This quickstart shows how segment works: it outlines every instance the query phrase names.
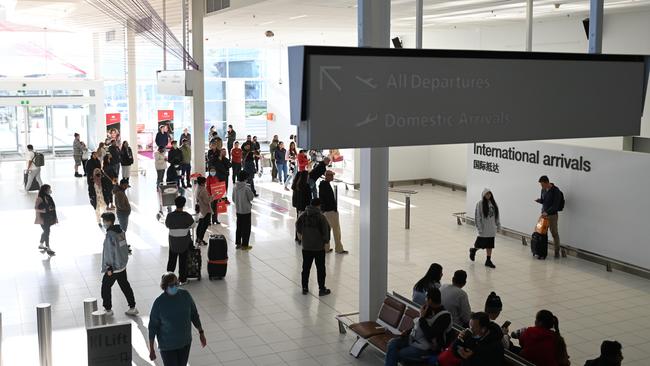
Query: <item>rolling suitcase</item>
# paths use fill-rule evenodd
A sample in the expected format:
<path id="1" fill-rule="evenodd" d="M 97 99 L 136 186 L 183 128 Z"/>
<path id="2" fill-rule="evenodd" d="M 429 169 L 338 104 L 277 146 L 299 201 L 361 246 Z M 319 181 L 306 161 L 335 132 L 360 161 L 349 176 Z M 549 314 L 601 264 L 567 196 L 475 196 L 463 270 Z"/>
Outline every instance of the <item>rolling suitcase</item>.
<path id="1" fill-rule="evenodd" d="M 548 236 L 534 232 L 531 237 L 531 249 L 533 256 L 537 256 L 538 259 L 546 259 L 548 252 Z"/>
<path id="2" fill-rule="evenodd" d="M 35 178 L 32 182 L 31 187 L 29 187 L 28 191 L 38 191 L 40 188 L 40 186 L 37 180 Z M 26 186 L 27 184 L 29 171 L 25 169 L 24 174 L 24 187 L 27 188 Z"/>
<path id="3" fill-rule="evenodd" d="M 218 234 L 216 235 L 210 235 L 208 251 L 208 262 L 207 267 L 209 278 L 210 280 L 217 279 L 221 279 L 226 276 L 228 259 L 227 248 L 227 243 L 226 238 L 222 235 Z"/>
<path id="4" fill-rule="evenodd" d="M 201 279 L 202 257 L 200 248 L 192 246 L 188 251 L 187 270 L 187 278 L 191 278 L 199 280 Z"/>

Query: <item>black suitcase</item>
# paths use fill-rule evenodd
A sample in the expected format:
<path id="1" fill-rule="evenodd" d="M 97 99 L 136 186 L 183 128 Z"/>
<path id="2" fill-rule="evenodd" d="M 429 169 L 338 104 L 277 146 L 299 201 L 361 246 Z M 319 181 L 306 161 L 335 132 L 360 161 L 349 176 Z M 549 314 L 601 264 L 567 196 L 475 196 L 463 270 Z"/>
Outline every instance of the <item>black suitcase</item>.
<path id="1" fill-rule="evenodd" d="M 531 237 L 531 249 L 533 256 L 537 256 L 538 259 L 545 259 L 548 254 L 548 236 L 544 235 L 534 232 Z"/>
<path id="2" fill-rule="evenodd" d="M 208 251 L 208 262 L 207 267 L 209 278 L 210 280 L 217 279 L 221 279 L 225 277 L 227 270 L 228 254 L 227 241 L 224 235 L 216 234 L 218 235 L 210 235 Z"/>
<path id="3" fill-rule="evenodd" d="M 29 187 L 28 191 L 38 191 L 40 188 L 40 186 L 37 180 L 33 178 L 32 182 L 31 187 Z M 25 169 L 24 174 L 24 187 L 27 188 L 26 186 L 27 184 L 29 171 Z"/>
<path id="4" fill-rule="evenodd" d="M 191 278 L 199 280 L 201 279 L 202 257 L 200 248 L 192 246 L 188 251 L 187 268 L 187 278 Z"/>

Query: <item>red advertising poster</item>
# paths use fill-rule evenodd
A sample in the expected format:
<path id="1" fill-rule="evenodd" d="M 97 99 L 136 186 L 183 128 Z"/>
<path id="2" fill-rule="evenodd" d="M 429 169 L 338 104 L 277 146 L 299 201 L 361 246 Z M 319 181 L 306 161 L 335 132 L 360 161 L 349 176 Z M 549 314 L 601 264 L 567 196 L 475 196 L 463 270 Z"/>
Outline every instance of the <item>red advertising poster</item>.
<path id="1" fill-rule="evenodd" d="M 158 110 L 158 121 L 173 121 L 174 119 L 174 111 L 172 110 Z"/>
<path id="2" fill-rule="evenodd" d="M 120 136 L 121 114 L 119 113 L 110 113 L 106 115 L 106 128 L 107 134 L 105 143 L 109 143 L 114 140 L 120 145 Z"/>

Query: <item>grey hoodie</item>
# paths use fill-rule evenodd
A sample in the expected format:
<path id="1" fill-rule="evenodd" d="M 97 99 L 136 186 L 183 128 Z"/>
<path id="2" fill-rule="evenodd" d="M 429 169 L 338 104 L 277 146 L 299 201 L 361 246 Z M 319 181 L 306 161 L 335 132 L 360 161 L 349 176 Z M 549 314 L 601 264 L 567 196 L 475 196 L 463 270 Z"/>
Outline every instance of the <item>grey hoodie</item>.
<path id="1" fill-rule="evenodd" d="M 321 212 L 320 208 L 309 205 L 306 209 L 299 217 L 296 222 L 296 232 L 302 236 L 302 244 L 303 250 L 310 251 L 319 251 L 324 250 L 325 244 L 330 241 L 330 227 L 325 217 Z"/>
<path id="2" fill-rule="evenodd" d="M 491 190 L 487 189 L 484 189 L 481 197 L 482 199 L 477 203 L 475 211 L 475 222 L 478 232 L 478 237 L 495 237 L 497 232 L 500 227 L 500 221 L 498 217 L 496 217 L 495 212 L 493 205 L 489 202 L 489 211 L 487 217 L 484 216 L 483 209 L 482 201 L 483 197 Z"/>
<path id="3" fill-rule="evenodd" d="M 254 198 L 254 195 L 251 189 L 247 183 L 238 181 L 235 185 L 233 192 L 233 201 L 235 204 L 235 209 L 237 214 L 250 214 L 252 209 L 252 202 Z"/>
<path id="4" fill-rule="evenodd" d="M 105 273 L 111 268 L 113 272 L 120 272 L 126 268 L 128 261 L 128 247 L 125 234 L 121 229 L 119 225 L 113 225 L 107 229 L 105 239 L 103 244 L 102 263 L 101 273 Z"/>

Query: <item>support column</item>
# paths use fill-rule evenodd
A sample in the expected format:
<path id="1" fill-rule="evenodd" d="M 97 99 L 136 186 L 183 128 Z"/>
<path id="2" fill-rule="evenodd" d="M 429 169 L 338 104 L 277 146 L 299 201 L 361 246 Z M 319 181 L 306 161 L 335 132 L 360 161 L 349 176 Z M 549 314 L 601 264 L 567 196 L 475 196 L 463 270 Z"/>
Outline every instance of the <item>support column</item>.
<path id="1" fill-rule="evenodd" d="M 416 0 L 416 46 L 417 50 L 422 48 L 423 31 L 423 0 Z"/>
<path id="2" fill-rule="evenodd" d="M 192 57 L 198 65 L 199 69 L 194 72 L 191 88 L 193 91 L 193 96 L 192 100 L 193 106 L 193 127 L 192 131 L 193 135 L 192 151 L 193 163 L 193 172 L 205 173 L 205 115 L 204 92 L 204 39 L 203 22 L 205 14 L 205 1 L 199 0 L 192 0 L 191 4 L 192 48 Z"/>
<path id="3" fill-rule="evenodd" d="M 531 53 L 532 49 L 533 26 L 533 0 L 527 0 L 526 9 L 526 22 L 527 26 L 526 35 L 526 51 Z"/>
<path id="4" fill-rule="evenodd" d="M 103 141 L 106 135 L 105 126 L 104 106 L 103 105 L 104 101 L 103 96 L 101 99 L 97 98 L 97 102 L 89 105 L 89 114 L 87 120 L 87 130 L 88 136 L 82 138 L 82 139 L 87 138 L 86 144 L 89 149 L 96 150 L 99 142 Z M 98 81 L 102 80 L 102 60 L 101 33 L 94 32 L 93 35 L 93 53 L 94 79 Z M 99 90 L 90 90 L 90 96 L 97 97 Z"/>
<path id="5" fill-rule="evenodd" d="M 387 290 L 388 260 L 388 177 L 389 151 L 388 146 L 379 148 L 361 148 L 360 171 L 361 176 L 360 201 L 360 251 L 359 316 L 361 321 L 375 319 Z M 390 35 L 390 0 L 358 0 L 358 47 L 389 47 Z"/>
<path id="6" fill-rule="evenodd" d="M 132 29 L 125 28 L 127 41 L 126 43 L 127 63 L 127 86 L 128 108 L 128 141 L 129 145 L 134 152 L 134 159 L 131 169 L 131 175 L 137 175 L 138 173 L 137 132 L 136 125 L 138 121 L 137 112 L 137 95 L 136 62 L 135 33 Z"/>
<path id="7" fill-rule="evenodd" d="M 598 54 L 602 53 L 602 44 L 603 24 L 604 4 L 604 0 L 590 0 L 589 29 L 589 53 L 594 54 Z"/>

